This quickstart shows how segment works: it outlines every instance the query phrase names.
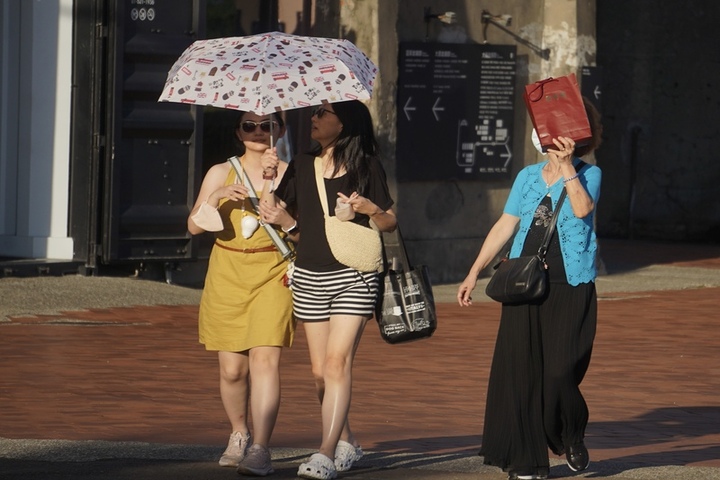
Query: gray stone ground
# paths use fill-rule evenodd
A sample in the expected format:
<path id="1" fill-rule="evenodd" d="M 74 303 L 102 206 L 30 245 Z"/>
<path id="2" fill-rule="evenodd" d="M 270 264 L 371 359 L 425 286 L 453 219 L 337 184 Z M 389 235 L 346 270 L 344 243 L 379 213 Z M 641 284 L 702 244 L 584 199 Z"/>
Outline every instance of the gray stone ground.
<path id="1" fill-rule="evenodd" d="M 234 470 L 217 468 L 216 462 L 218 446 L 166 445 L 131 442 L 41 440 L 19 440 L 2 438 L 2 428 L 0 424 L 0 479 L 52 480 L 59 479 L 141 480 L 230 479 L 239 478 Z M 6 316 L 15 316 L 56 313 L 60 311 L 126 306 L 182 304 L 196 304 L 200 297 L 200 289 L 134 278 L 71 276 L 58 277 L 0 278 L 0 322 L 7 321 Z M 368 452 L 355 470 L 341 474 L 341 478 L 372 480 L 386 479 L 499 480 L 507 477 L 497 469 L 482 465 L 481 458 L 471 453 L 446 455 L 388 454 Z M 630 272 L 605 275 L 598 278 L 597 285 L 600 295 L 611 292 L 637 292 L 720 286 L 720 273 L 717 269 L 656 265 L 650 265 Z M 652 467 L 605 461 L 590 473 L 574 475 L 579 478 L 657 479 L 720 479 L 720 468 L 667 466 Z M 297 463 L 313 452 L 306 450 L 275 448 L 273 454 L 276 473 L 270 478 L 281 479 L 295 478 Z M 454 302 L 457 285 L 437 285 L 434 289 L 437 302 Z M 569 476 L 573 473 L 558 460 L 553 459 L 555 475 Z M 487 279 L 480 279 L 474 301 L 489 301 L 482 293 Z M 183 277 L 176 275 L 175 280 L 181 283 Z"/>

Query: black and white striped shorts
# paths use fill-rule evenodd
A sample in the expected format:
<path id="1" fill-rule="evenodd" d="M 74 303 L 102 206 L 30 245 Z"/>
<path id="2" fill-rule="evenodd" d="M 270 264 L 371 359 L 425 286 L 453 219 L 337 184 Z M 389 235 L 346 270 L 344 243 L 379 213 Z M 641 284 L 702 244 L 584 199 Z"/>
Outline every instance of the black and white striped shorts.
<path id="1" fill-rule="evenodd" d="M 377 298 L 379 281 L 377 272 L 364 273 L 351 268 L 329 272 L 315 272 L 296 267 L 293 274 L 292 294 L 294 315 L 301 321 L 316 321 L 327 320 L 332 315 L 372 316 Z"/>

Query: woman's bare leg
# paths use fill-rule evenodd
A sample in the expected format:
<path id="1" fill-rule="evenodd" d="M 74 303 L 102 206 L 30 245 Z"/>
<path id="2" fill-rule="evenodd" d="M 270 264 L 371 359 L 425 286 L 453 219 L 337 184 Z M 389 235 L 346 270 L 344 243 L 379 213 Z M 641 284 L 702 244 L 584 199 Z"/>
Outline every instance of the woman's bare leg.
<path id="1" fill-rule="evenodd" d="M 247 422 L 248 402 L 248 378 L 249 368 L 248 355 L 244 353 L 230 352 L 226 352 L 220 351 L 218 355 L 220 371 L 220 393 L 223 405 L 227 416 L 231 424 L 233 432 L 239 432 L 246 433 L 249 431 Z"/>
<path id="2" fill-rule="evenodd" d="M 359 316 L 339 315 L 333 316 L 326 322 L 308 322 L 304 323 L 310 353 L 313 372 L 322 406 L 323 433 L 321 446 L 319 452 L 333 460 L 337 443 L 342 435 L 347 435 L 348 441 L 354 442 L 347 422 L 352 390 L 352 366 L 355 353 L 367 319 Z"/>
<path id="3" fill-rule="evenodd" d="M 280 380 L 279 365 L 282 349 L 281 347 L 262 346 L 251 349 L 249 358 L 250 364 L 250 377 L 251 393 L 250 397 L 253 426 L 253 442 L 267 447 L 275 425 L 280 405 Z"/>

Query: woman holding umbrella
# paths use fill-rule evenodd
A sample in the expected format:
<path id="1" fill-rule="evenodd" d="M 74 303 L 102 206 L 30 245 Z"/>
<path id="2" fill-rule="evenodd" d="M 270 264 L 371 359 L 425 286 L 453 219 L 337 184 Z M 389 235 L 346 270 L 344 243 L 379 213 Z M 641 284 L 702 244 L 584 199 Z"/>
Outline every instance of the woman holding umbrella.
<path id="1" fill-rule="evenodd" d="M 335 205 L 338 199 L 350 205 L 352 221 L 369 229 L 371 220 L 380 231 L 393 231 L 396 226 L 396 218 L 392 209 L 393 201 L 389 194 L 385 173 L 378 157 L 378 150 L 369 109 L 362 103 L 355 100 L 323 105 L 315 110 L 312 117 L 311 136 L 319 145 L 311 155 L 299 155 L 291 162 L 275 193 L 288 207 L 296 210 L 300 235 L 293 279 L 293 308 L 296 318 L 304 323 L 314 377 L 322 412 L 322 439 L 319 451 L 299 467 L 298 477 L 323 480 L 336 478 L 337 471 L 347 471 L 363 454 L 348 425 L 352 383 L 352 364 L 366 322 L 372 317 L 378 293 L 378 273 L 358 271 L 339 262 L 331 252 L 325 232 L 325 219 L 318 191 L 316 163 L 321 166 L 328 205 Z M 280 164 L 273 152 L 265 152 L 263 166 L 272 166 Z"/>
<path id="2" fill-rule="evenodd" d="M 219 462 L 221 466 L 237 467 L 239 473 L 263 476 L 273 472 L 268 445 L 277 417 L 280 401 L 280 382 L 279 365 L 282 348 L 292 345 L 295 326 L 292 316 L 291 294 L 284 282 L 287 263 L 259 222 L 248 196 L 251 186 L 244 183 L 229 161 L 211 167 L 204 178 L 196 203 L 188 219 L 188 230 L 192 235 L 208 231 L 217 231 L 210 259 L 199 311 L 199 339 L 209 351 L 217 351 L 220 370 L 220 395 L 233 430 L 227 447 Z M 269 147 L 272 135 L 279 137 L 285 133 L 282 118 L 277 114 L 261 116 L 242 111 L 235 132 L 246 151 L 238 161 L 252 184 L 260 189 L 264 180 L 261 157 Z M 287 232 L 296 222 L 282 207 L 276 207 L 274 225 Z M 247 416 L 249 402 L 251 407 L 254 439 L 248 427 Z M 286 163 L 279 167 L 279 176 L 283 175 Z"/>

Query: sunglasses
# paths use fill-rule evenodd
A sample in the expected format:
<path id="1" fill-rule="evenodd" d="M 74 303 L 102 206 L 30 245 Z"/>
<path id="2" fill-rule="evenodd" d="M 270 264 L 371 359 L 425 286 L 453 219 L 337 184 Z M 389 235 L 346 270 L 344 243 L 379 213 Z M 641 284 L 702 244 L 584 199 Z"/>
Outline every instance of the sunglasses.
<path id="1" fill-rule="evenodd" d="M 337 116 L 338 115 L 334 112 L 323 107 L 318 107 L 314 109 L 313 108 L 312 114 L 313 116 L 317 116 L 318 119 L 322 119 L 325 114 L 325 113 L 329 113 Z"/>
<path id="2" fill-rule="evenodd" d="M 278 122 L 274 121 L 267 120 L 261 122 L 247 121 L 243 121 L 240 126 L 244 133 L 254 133 L 259 125 L 262 132 L 269 133 L 278 126 Z"/>

